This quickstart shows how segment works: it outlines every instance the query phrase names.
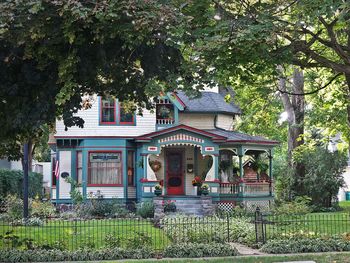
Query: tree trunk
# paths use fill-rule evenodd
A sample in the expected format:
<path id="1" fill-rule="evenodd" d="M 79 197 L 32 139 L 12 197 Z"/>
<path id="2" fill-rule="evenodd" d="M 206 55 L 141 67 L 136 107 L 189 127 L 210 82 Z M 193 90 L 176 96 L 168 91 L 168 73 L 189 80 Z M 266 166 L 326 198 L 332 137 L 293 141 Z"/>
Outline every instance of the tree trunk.
<path id="1" fill-rule="evenodd" d="M 346 75 L 345 76 L 346 80 L 348 89 L 347 90 L 345 93 L 345 101 L 347 101 L 347 124 L 350 131 L 350 75 L 348 74 Z M 348 155 L 350 158 L 350 138 L 348 141 L 348 151 L 349 155 Z"/>
<path id="2" fill-rule="evenodd" d="M 281 91 L 281 97 L 284 107 L 285 112 L 287 112 L 288 116 L 287 120 L 288 122 L 288 158 L 289 168 L 293 171 L 292 173 L 293 177 L 292 190 L 294 192 L 298 195 L 304 194 L 302 181 L 305 174 L 305 168 L 303 164 L 298 162 L 294 163 L 292 159 L 292 155 L 294 150 L 300 145 L 304 144 L 304 126 L 305 104 L 305 99 L 303 95 L 288 95 L 287 93 L 283 93 L 283 91 L 287 91 L 287 86 L 285 77 L 280 77 L 279 82 L 279 87 Z M 304 79 L 303 72 L 297 68 L 295 68 L 293 74 L 293 79 L 291 89 L 292 93 L 303 94 L 304 92 Z M 282 73 L 282 66 L 278 68 Z"/>
<path id="3" fill-rule="evenodd" d="M 28 139 L 28 150 L 29 148 L 28 155 L 28 171 L 31 172 L 32 172 L 33 155 L 35 146 L 35 143 L 34 145 L 32 139 Z M 22 156 L 21 161 L 22 165 L 22 169 L 24 172 L 24 161 Z"/>

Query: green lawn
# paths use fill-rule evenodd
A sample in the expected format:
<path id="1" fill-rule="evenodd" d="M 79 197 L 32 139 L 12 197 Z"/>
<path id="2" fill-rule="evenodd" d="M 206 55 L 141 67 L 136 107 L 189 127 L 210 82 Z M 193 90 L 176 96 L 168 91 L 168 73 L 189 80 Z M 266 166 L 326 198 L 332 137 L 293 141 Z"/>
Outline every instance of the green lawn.
<path id="1" fill-rule="evenodd" d="M 145 220 L 131 219 L 111 219 L 109 220 L 96 220 L 76 221 L 50 220 L 42 226 L 38 227 L 9 226 L 7 223 L 0 223 L 0 236 L 5 234 L 7 231 L 12 230 L 13 234 L 21 238 L 30 238 L 37 244 L 53 244 L 56 242 L 63 242 L 68 249 L 74 250 L 83 246 L 88 247 L 92 246 L 96 248 L 104 246 L 105 242 L 105 236 L 109 233 L 119 237 L 121 240 L 122 245 L 127 243 L 127 239 L 134 243 L 136 242 L 147 243 L 144 240 L 139 238 L 142 233 L 146 234 L 149 238 L 145 238 L 149 240 L 150 245 L 155 249 L 161 249 L 171 242 L 169 240 L 161 229 L 157 228 L 150 222 Z M 4 242 L 0 242 L 0 247 L 5 246 Z"/>
<path id="2" fill-rule="evenodd" d="M 231 262 L 238 263 L 268 263 L 288 261 L 312 260 L 318 263 L 350 263 L 350 253 L 341 253 L 333 254 L 325 253 L 323 254 L 313 255 L 309 254 L 305 255 L 280 256 L 258 256 L 236 257 L 225 258 L 205 259 L 195 259 L 175 260 L 177 259 L 169 260 L 142 260 L 144 261 L 137 260 L 138 263 L 155 262 L 155 261 L 159 262 L 170 263 L 187 263 L 196 262 L 221 263 Z M 116 263 L 118 261 L 109 261 Z M 126 261 L 129 262 L 137 262 L 135 261 Z"/>
<path id="3" fill-rule="evenodd" d="M 306 215 L 295 215 L 275 216 L 271 216 L 267 217 L 269 222 L 266 226 L 268 236 L 279 235 L 302 234 L 311 236 L 316 235 L 337 235 L 346 233 L 350 233 L 350 217 L 348 213 L 311 213 Z"/>
<path id="4" fill-rule="evenodd" d="M 345 212 L 350 213 L 350 201 L 343 201 L 339 202 L 340 207 L 344 210 L 342 211 Z"/>

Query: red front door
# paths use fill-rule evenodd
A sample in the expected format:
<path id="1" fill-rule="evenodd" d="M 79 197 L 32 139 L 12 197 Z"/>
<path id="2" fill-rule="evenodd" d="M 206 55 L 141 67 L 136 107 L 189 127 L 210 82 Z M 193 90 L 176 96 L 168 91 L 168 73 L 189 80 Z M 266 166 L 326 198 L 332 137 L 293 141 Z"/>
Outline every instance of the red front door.
<path id="1" fill-rule="evenodd" d="M 184 193 L 184 183 L 183 162 L 183 156 L 182 152 L 178 151 L 170 151 L 172 152 L 167 152 L 167 163 L 166 170 L 167 177 L 166 182 L 167 194 L 170 195 L 183 195 Z"/>

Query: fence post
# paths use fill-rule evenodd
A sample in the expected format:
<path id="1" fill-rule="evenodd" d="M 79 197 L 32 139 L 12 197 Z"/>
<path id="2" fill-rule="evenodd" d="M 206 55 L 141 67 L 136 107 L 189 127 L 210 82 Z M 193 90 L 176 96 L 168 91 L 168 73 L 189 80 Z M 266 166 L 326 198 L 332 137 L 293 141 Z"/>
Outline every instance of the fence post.
<path id="1" fill-rule="evenodd" d="M 259 207 L 257 207 L 255 213 L 255 229 L 256 239 L 256 243 L 265 243 L 266 241 L 265 233 L 264 229 L 264 223 L 263 216 Z"/>
<path id="2" fill-rule="evenodd" d="M 227 222 L 227 242 L 230 242 L 230 227 L 229 229 L 230 221 L 229 215 L 227 212 L 227 218 L 226 216 Z"/>

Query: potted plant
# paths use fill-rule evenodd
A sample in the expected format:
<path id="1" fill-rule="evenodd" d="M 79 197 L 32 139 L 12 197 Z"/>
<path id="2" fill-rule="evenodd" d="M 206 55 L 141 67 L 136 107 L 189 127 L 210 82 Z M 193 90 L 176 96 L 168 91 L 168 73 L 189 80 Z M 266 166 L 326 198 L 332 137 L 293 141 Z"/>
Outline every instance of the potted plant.
<path id="1" fill-rule="evenodd" d="M 195 186 L 201 186 L 202 182 L 202 180 L 200 176 L 195 176 L 193 180 L 192 181 L 192 185 Z"/>
<path id="2" fill-rule="evenodd" d="M 201 193 L 206 196 L 207 195 L 209 194 L 209 185 L 207 184 L 203 184 L 201 187 Z"/>
<path id="3" fill-rule="evenodd" d="M 168 200 L 164 205 L 164 210 L 165 214 L 167 212 L 176 212 L 176 205 L 174 201 Z"/>
<path id="4" fill-rule="evenodd" d="M 162 186 L 159 184 L 158 183 L 155 187 L 154 193 L 156 196 L 160 196 L 162 193 Z"/>

